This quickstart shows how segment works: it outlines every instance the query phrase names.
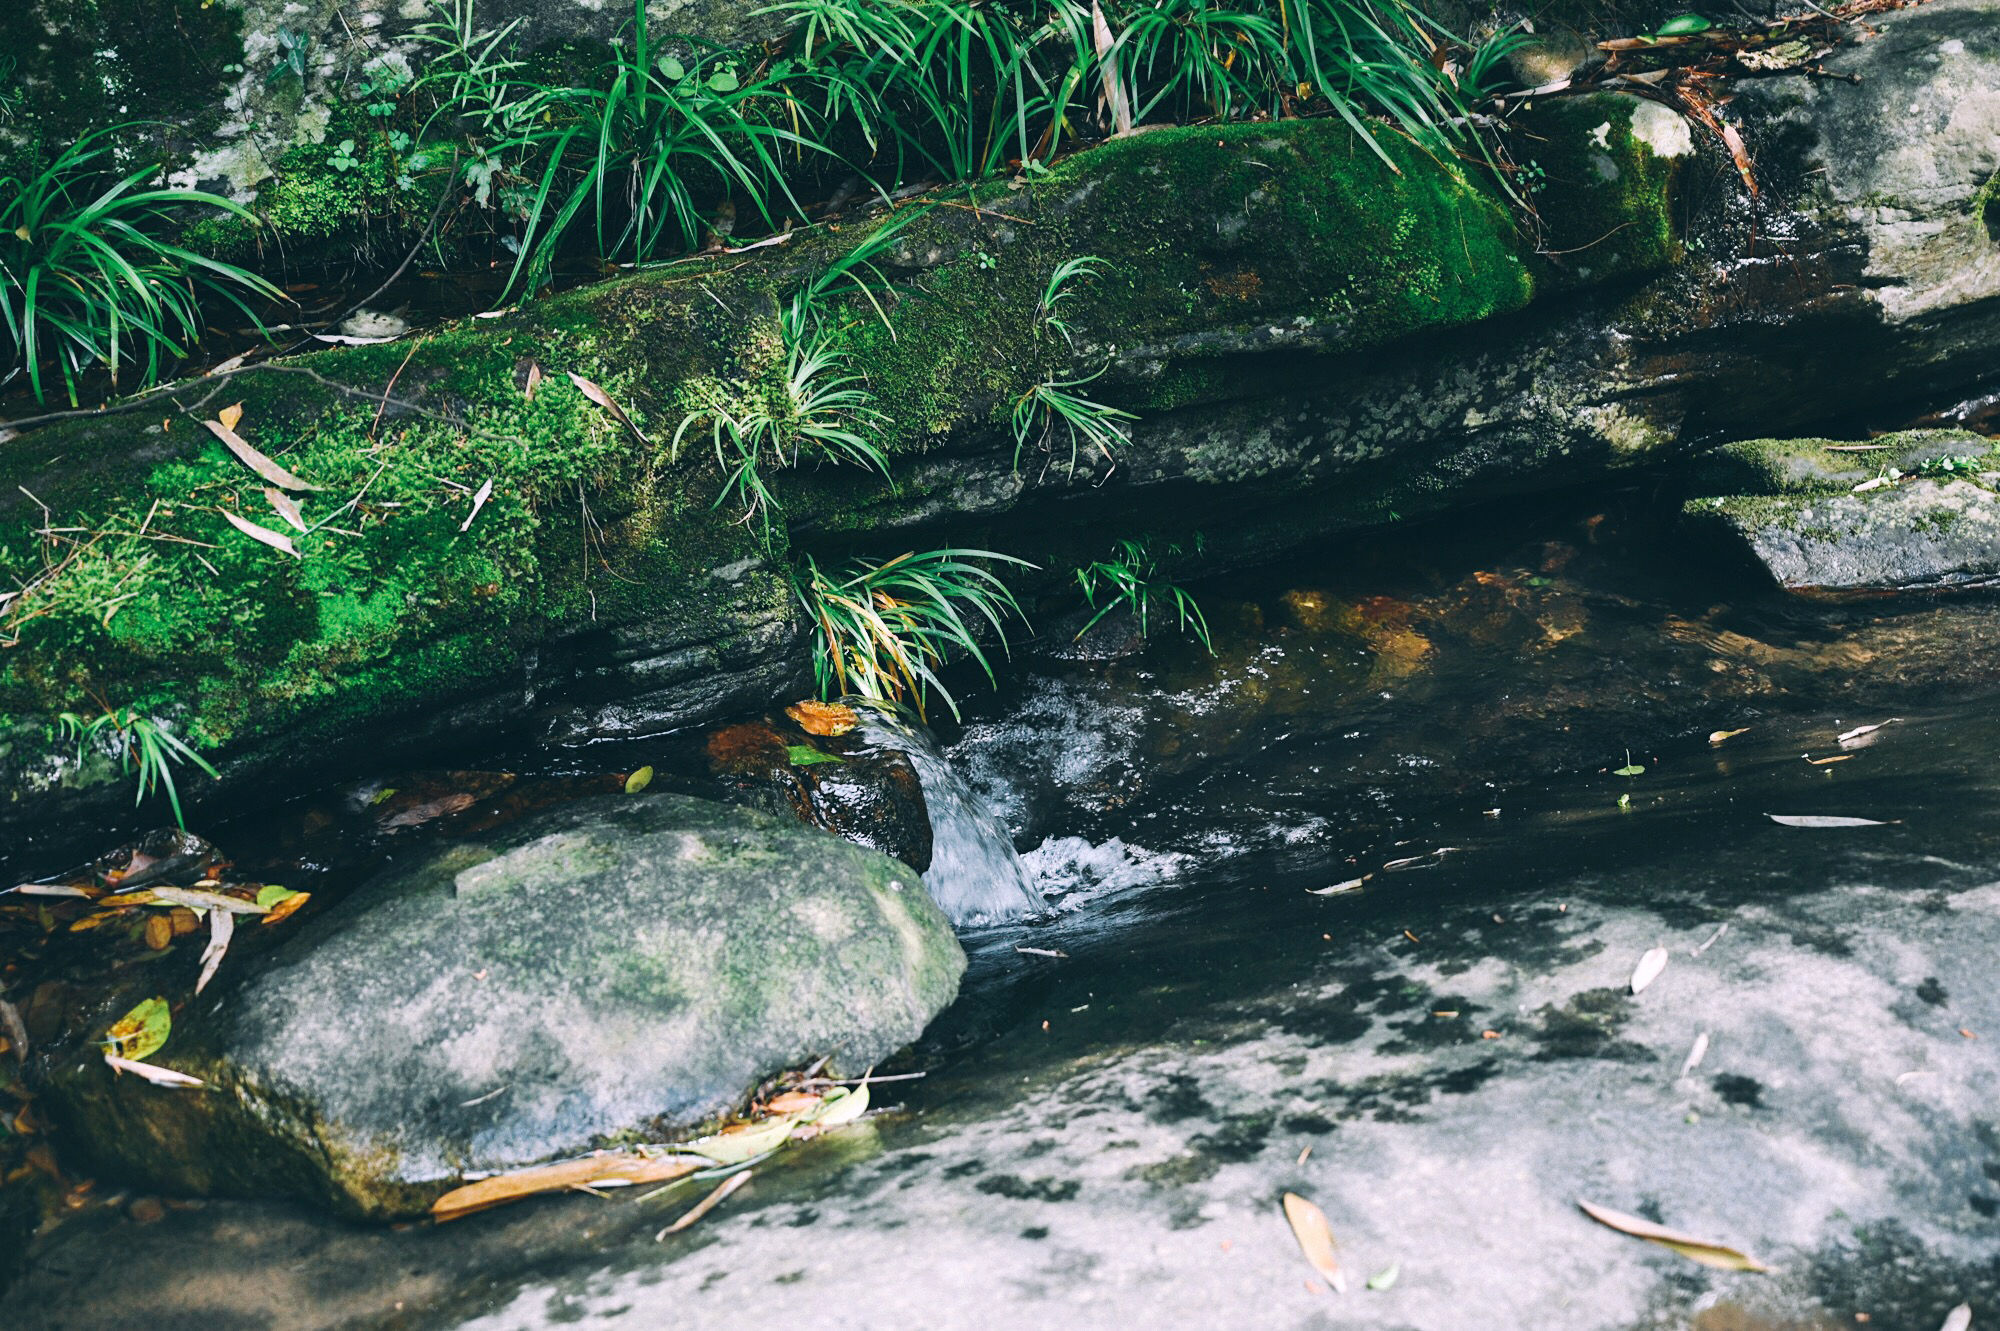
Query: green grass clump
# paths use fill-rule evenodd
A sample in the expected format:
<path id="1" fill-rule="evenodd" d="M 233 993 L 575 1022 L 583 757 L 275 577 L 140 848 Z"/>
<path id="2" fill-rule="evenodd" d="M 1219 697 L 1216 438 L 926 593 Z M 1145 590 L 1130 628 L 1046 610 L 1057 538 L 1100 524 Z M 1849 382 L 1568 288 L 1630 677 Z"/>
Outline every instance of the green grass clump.
<path id="1" fill-rule="evenodd" d="M 153 384 L 164 365 L 184 354 L 202 337 L 205 302 L 224 302 L 256 320 L 243 296 L 283 299 L 269 282 L 233 265 L 197 253 L 173 241 L 179 213 L 191 209 L 248 216 L 239 205 L 200 190 L 145 188 L 156 167 L 120 174 L 109 170 L 110 139 L 135 127 L 121 126 L 87 135 L 35 173 L 0 180 L 0 324 L 9 380 L 25 371 L 38 401 L 46 398 L 45 373 L 52 364 L 59 372 L 71 404 L 77 403 L 79 375 L 96 366 L 106 367 L 116 388 Z"/>
<path id="2" fill-rule="evenodd" d="M 922 714 L 933 691 L 957 717 L 957 702 L 936 673 L 954 655 L 973 661 L 993 681 L 993 667 L 979 641 L 981 624 L 991 629 L 1005 650 L 1007 618 L 1024 618 L 1014 595 L 990 565 L 1034 567 L 1019 559 L 985 550 L 948 548 L 900 555 L 888 560 L 857 559 L 837 570 L 825 570 L 808 555 L 794 578 L 795 591 L 815 629 L 814 660 L 818 688 L 824 698 L 853 694 L 876 699 L 909 702 Z"/>

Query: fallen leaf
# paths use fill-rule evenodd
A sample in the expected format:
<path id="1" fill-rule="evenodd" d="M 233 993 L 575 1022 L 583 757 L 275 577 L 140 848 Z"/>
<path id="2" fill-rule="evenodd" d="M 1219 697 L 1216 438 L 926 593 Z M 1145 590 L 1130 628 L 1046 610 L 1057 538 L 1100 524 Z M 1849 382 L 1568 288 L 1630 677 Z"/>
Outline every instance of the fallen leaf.
<path id="1" fill-rule="evenodd" d="M 651 443 L 622 408 L 597 384 L 572 371 L 567 373 L 570 380 L 586 398 L 605 410 L 643 444 Z"/>
<path id="2" fill-rule="evenodd" d="M 120 1057 L 107 1053 L 103 1056 L 106 1064 L 119 1073 L 129 1073 L 139 1076 L 153 1084 L 170 1087 L 201 1087 L 204 1082 L 187 1074 L 149 1063 Z"/>
<path id="3" fill-rule="evenodd" d="M 247 360 L 247 353 L 230 357 L 216 364 L 206 372 L 206 376 L 226 375 L 240 369 Z"/>
<path id="4" fill-rule="evenodd" d="M 306 532 L 308 528 L 298 504 L 276 487 L 266 487 L 263 491 L 263 495 L 271 506 L 287 523 L 300 532 Z"/>
<path id="5" fill-rule="evenodd" d="M 5 999 L 0 999 L 0 1030 L 5 1032 L 17 1061 L 24 1061 L 31 1045 L 25 1023 L 17 1007 Z"/>
<path id="6" fill-rule="evenodd" d="M 532 1195 L 606 1183 L 637 1184 L 668 1181 L 709 1167 L 709 1161 L 687 1155 L 618 1151 L 518 1170 L 474 1182 L 447 1192 L 432 1205 L 431 1214 L 439 1223 Z"/>
<path id="7" fill-rule="evenodd" d="M 1701 1031 L 1696 1037 L 1682 1065 L 1678 1076 L 1684 1078 L 1700 1066 L 1709 1048 L 1710 1036 L 1707 1031 Z"/>
<path id="8" fill-rule="evenodd" d="M 663 1241 L 666 1236 L 683 1231 L 697 1222 L 752 1177 L 753 1171 L 747 1170 L 727 1177 L 710 1193 L 676 1221 L 656 1233 L 656 1241 Z"/>
<path id="9" fill-rule="evenodd" d="M 461 533 L 468 530 L 473 521 L 491 496 L 494 482 L 489 478 L 479 487 L 474 496 L 471 510 L 459 529 Z"/>
<path id="10" fill-rule="evenodd" d="M 1658 978 L 1668 964 L 1669 954 L 1664 947 L 1655 947 L 1643 954 L 1630 979 L 1630 993 L 1637 995 Z"/>
<path id="11" fill-rule="evenodd" d="M 1715 931 L 1709 938 L 1692 950 L 1691 956 L 1700 957 L 1725 935 L 1729 928 L 1729 924 L 1725 922 L 1718 926 Z"/>
<path id="12" fill-rule="evenodd" d="M 109 1028 L 105 1045 L 106 1052 L 130 1060 L 144 1059 L 165 1045 L 171 1031 L 171 1013 L 164 997 L 153 997 L 138 1004 Z"/>
<path id="13" fill-rule="evenodd" d="M 798 1115 L 780 1115 L 766 1120 L 734 1125 L 716 1134 L 683 1144 L 676 1149 L 705 1157 L 716 1164 L 738 1164 L 776 1148 L 784 1143 L 799 1120 Z"/>
<path id="14" fill-rule="evenodd" d="M 1720 134 L 1749 193 L 1755 198 L 1759 193 L 1751 160 L 1744 142 L 1734 125 L 1718 121 Z"/>
<path id="15" fill-rule="evenodd" d="M 304 907 L 310 901 L 311 893 L 267 886 L 259 892 L 259 903 L 269 906 L 269 912 L 260 922 L 266 926 L 277 924 Z M 267 895 L 274 892 L 283 894 L 267 899 Z"/>
<path id="16" fill-rule="evenodd" d="M 310 335 L 316 339 L 333 345 L 354 346 L 380 345 L 395 341 L 396 337 L 376 337 L 339 334 L 330 334 L 317 333 Z"/>
<path id="17" fill-rule="evenodd" d="M 1062 959 L 1067 959 L 1068 953 L 1059 950 L 1016 945 L 1015 951 L 1022 954 Z"/>
<path id="18" fill-rule="evenodd" d="M 157 951 L 165 950 L 171 943 L 175 932 L 172 920 L 167 915 L 153 915 L 147 919 L 144 928 L 143 941 L 150 950 Z"/>
<path id="19" fill-rule="evenodd" d="M 199 995 L 214 976 L 226 953 L 234 931 L 234 914 L 226 910 L 215 910 L 210 912 L 209 919 L 211 936 L 202 954 L 200 970 L 194 991 Z"/>
<path id="20" fill-rule="evenodd" d="M 527 368 L 523 390 L 525 400 L 532 402 L 535 395 L 545 376 L 544 372 L 539 363 L 531 359 Z"/>
<path id="21" fill-rule="evenodd" d="M 323 488 L 303 480 L 243 440 L 227 425 L 219 421 L 203 421 L 204 425 L 241 461 L 260 477 L 274 486 L 290 491 L 316 491 Z"/>
<path id="22" fill-rule="evenodd" d="M 218 413 L 218 419 L 225 429 L 235 431 L 242 419 L 243 413 L 243 403 L 239 402 L 230 406 L 222 408 Z"/>
<path id="23" fill-rule="evenodd" d="M 1857 484 L 1851 488 L 1851 493 L 1865 493 L 1891 486 L 1893 483 L 1888 477 L 1879 476 Z"/>
<path id="24" fill-rule="evenodd" d="M 1865 747 L 1874 743 L 1878 732 L 1890 725 L 1900 722 L 1902 718 L 1891 718 L 1883 722 L 1861 726 L 1839 734 L 1836 739 L 1842 749 L 1847 749 Z"/>
<path id="25" fill-rule="evenodd" d="M 1579 1200 L 1578 1206 L 1594 1220 L 1622 1233 L 1660 1244 L 1701 1265 L 1724 1270 L 1759 1272 L 1769 1269 L 1733 1248 L 1672 1230 L 1645 1220 Z"/>
<path id="26" fill-rule="evenodd" d="M 1643 765 L 1629 763 L 1625 766 L 1614 770 L 1612 774 L 1624 777 L 1635 777 L 1644 773 L 1646 769 Z"/>
<path id="27" fill-rule="evenodd" d="M 1939 1331 L 1968 1331 L 1972 1323 L 1972 1311 L 1969 1304 L 1961 1304 L 1951 1309 Z"/>
<path id="28" fill-rule="evenodd" d="M 1881 820 L 1839 816 L 1795 815 L 1779 815 L 1766 813 L 1767 817 L 1778 824 L 1789 827 L 1815 829 L 1848 828 L 1891 825 Z"/>
<path id="29" fill-rule="evenodd" d="M 647 765 L 634 770 L 624 781 L 624 791 L 628 794 L 636 794 L 646 789 L 655 775 L 653 766 Z"/>
<path id="30" fill-rule="evenodd" d="M 289 538 L 279 533 L 246 520 L 229 510 L 221 509 L 223 516 L 241 532 L 266 545 L 290 555 L 296 559 L 302 557 Z"/>
<path id="31" fill-rule="evenodd" d="M 822 1097 L 815 1093 L 793 1090 L 779 1094 L 766 1103 L 765 1108 L 767 1112 L 781 1114 L 802 1114 L 818 1109 L 823 1103 Z"/>
<path id="32" fill-rule="evenodd" d="M 1283 1195 L 1283 1207 L 1286 1218 L 1306 1259 L 1336 1293 L 1345 1293 L 1346 1281 L 1337 1259 L 1337 1247 L 1324 1213 L 1317 1205 L 1296 1194 L 1288 1192 Z"/>
<path id="33" fill-rule="evenodd" d="M 840 1087 L 828 1092 L 814 1121 L 817 1126 L 826 1129 L 844 1125 L 860 1118 L 870 1105 L 870 1090 L 865 1080 L 861 1085 L 854 1087 Z"/>
<path id="34" fill-rule="evenodd" d="M 1100 0 L 1092 0 L 1091 18 L 1094 47 L 1100 63 L 1101 99 L 1111 119 L 1114 138 L 1133 133 L 1134 119 L 1128 95 L 1119 71 L 1119 62 L 1111 57 L 1118 44 L 1106 20 Z"/>
<path id="35" fill-rule="evenodd" d="M 82 888 L 65 884 L 22 884 L 7 890 L 9 894 L 29 896 L 91 898 L 92 893 Z"/>
<path id="36" fill-rule="evenodd" d="M 1718 746 L 1729 739 L 1747 732 L 1751 727 L 1713 731 L 1708 737 L 1709 745 Z"/>
<path id="37" fill-rule="evenodd" d="M 1362 877 L 1348 880 L 1320 889 L 1307 889 L 1311 895 L 1329 895 L 1340 894 L 1359 890 L 1371 875 L 1366 875 Z"/>
<path id="38" fill-rule="evenodd" d="M 1843 754 L 1817 759 L 1807 758 L 1810 765 L 1821 766 L 1852 760 L 1853 754 Z"/>
<path id="39" fill-rule="evenodd" d="M 842 704 L 806 700 L 787 706 L 785 714 L 809 734 L 822 737 L 836 737 L 852 731 L 858 724 L 859 718 L 854 709 Z"/>
<path id="40" fill-rule="evenodd" d="M 154 899 L 197 910 L 212 910 L 242 914 L 264 915 L 268 909 L 254 901 L 209 891 L 162 886 L 157 886 L 148 890 Z"/>
<path id="41" fill-rule="evenodd" d="M 828 763 L 844 763 L 844 759 L 837 755 L 823 752 L 809 746 L 799 745 L 789 745 L 786 749 L 787 760 L 792 766 L 803 767 Z"/>
<path id="42" fill-rule="evenodd" d="M 1424 865 L 1426 861 L 1440 862 L 1445 855 L 1462 849 L 1454 846 L 1445 846 L 1424 854 L 1397 859 L 1382 865 L 1383 871 L 1397 871 L 1420 865 Z M 1424 867 L 1434 867 L 1433 864 Z"/>
<path id="43" fill-rule="evenodd" d="M 1391 1288 L 1396 1282 L 1400 1273 L 1399 1263 L 1393 1263 L 1366 1280 L 1366 1288 L 1375 1291 L 1382 1291 Z"/>

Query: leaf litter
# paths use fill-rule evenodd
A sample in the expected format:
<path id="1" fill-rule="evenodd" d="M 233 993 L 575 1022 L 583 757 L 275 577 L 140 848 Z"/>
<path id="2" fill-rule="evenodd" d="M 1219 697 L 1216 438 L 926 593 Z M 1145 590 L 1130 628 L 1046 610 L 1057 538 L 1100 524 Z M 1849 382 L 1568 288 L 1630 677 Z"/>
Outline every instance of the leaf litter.
<path id="1" fill-rule="evenodd" d="M 1579 1199 L 1577 1204 L 1586 1214 L 1599 1223 L 1624 1234 L 1664 1246 L 1697 1263 L 1715 1269 L 1746 1272 L 1762 1272 L 1770 1269 L 1735 1248 L 1670 1229 L 1664 1226 Z"/>
<path id="2" fill-rule="evenodd" d="M 1295 1193 L 1285 1192 L 1282 1201 L 1285 1217 L 1306 1260 L 1335 1293 L 1344 1294 L 1346 1290 L 1346 1279 L 1338 1260 L 1337 1245 L 1324 1212 L 1314 1203 Z"/>

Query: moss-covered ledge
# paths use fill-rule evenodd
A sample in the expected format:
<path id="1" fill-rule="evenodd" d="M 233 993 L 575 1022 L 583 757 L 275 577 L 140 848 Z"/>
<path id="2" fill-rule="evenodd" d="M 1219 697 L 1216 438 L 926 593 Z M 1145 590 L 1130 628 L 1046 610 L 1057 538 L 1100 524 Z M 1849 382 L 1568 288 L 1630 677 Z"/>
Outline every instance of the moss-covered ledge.
<path id="1" fill-rule="evenodd" d="M 74 764 L 55 741 L 55 714 L 127 707 L 164 719 L 200 749 L 236 758 L 242 775 L 381 726 L 493 725 L 531 710 L 651 692 L 661 719 L 695 722 L 794 677 L 802 656 L 779 523 L 769 548 L 713 501 L 721 473 L 699 443 L 673 456 L 666 441 L 698 395 L 763 393 L 782 366 L 776 303 L 878 224 L 863 221 L 741 254 L 684 263 L 559 295 L 502 318 L 463 320 L 393 344 L 328 350 L 149 397 L 143 408 L 47 425 L 0 445 L 0 584 L 30 589 L 0 610 L 10 645 L 0 652 L 0 823 L 35 822 L 52 807 L 111 796 L 110 761 Z M 1300 364 L 1521 309 L 1546 275 L 1497 199 L 1462 170 L 1383 133 L 1394 170 L 1344 126 L 1327 121 L 1156 130 L 1075 155 L 1038 179 L 950 193 L 900 233 L 884 267 L 897 284 L 892 332 L 862 320 L 858 361 L 885 411 L 891 460 L 1011 447 L 1006 421 L 1016 395 L 1043 376 L 1108 369 L 1098 395 L 1140 413 L 1270 393 L 1300 374 Z M 244 437 L 319 489 L 300 496 L 308 531 L 294 531 L 200 421 L 240 400 Z M 1074 312 L 1074 349 L 1035 334 L 1034 308 L 1056 263 L 1081 253 L 1102 256 L 1103 275 Z M 838 512 L 883 490 L 850 469 L 788 477 L 787 515 L 839 529 Z M 943 517 L 990 507 L 931 479 L 925 501 Z M 230 524 L 229 513 L 288 535 L 299 558 L 268 548 Z M 598 384 L 631 414 L 631 430 L 590 399 L 569 375 Z M 1045 480 L 1088 488 L 1089 476 Z"/>

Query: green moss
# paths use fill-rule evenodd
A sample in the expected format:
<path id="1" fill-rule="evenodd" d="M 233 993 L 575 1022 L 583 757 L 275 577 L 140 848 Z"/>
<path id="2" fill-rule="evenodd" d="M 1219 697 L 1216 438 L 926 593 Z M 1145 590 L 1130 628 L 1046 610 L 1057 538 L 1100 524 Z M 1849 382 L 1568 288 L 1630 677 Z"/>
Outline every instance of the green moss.
<path id="1" fill-rule="evenodd" d="M 1528 156 L 1545 182 L 1535 201 L 1545 230 L 1542 251 L 1567 271 L 1595 279 L 1657 271 L 1677 260 L 1681 251 L 1673 213 L 1673 188 L 1684 154 L 1681 150 L 1679 120 L 1663 107 L 1621 94 L 1604 93 L 1542 101 L 1526 119 L 1525 142 L 1518 150 Z M 1634 134 L 1634 115 L 1645 116 L 1644 134 Z M 1647 143 L 1646 134 L 1662 142 Z"/>

